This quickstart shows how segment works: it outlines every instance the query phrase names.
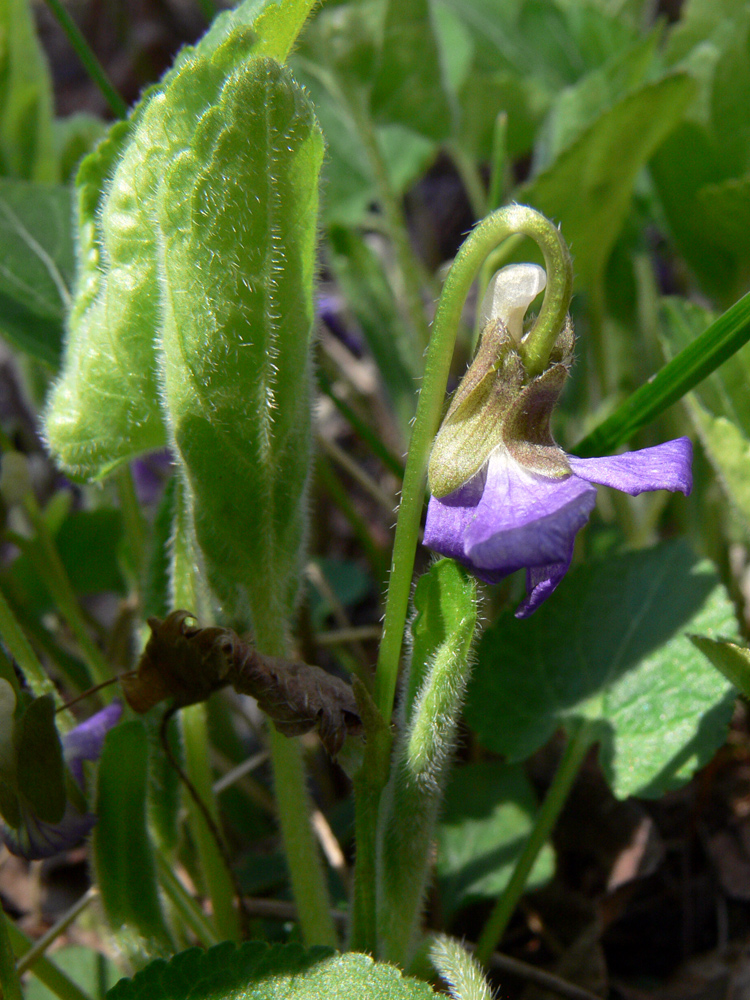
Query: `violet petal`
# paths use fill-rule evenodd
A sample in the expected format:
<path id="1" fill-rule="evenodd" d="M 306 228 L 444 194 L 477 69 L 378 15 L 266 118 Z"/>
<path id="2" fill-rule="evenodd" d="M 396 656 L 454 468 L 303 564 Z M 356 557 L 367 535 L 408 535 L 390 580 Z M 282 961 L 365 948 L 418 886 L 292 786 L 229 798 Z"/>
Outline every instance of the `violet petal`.
<path id="1" fill-rule="evenodd" d="M 596 489 L 573 475 L 559 479 L 548 478 L 524 469 L 504 452 L 500 451 L 492 455 L 488 464 L 485 488 L 472 520 L 463 533 L 464 558 L 478 568 L 505 575 L 523 567 L 540 567 L 567 562 L 575 534 L 586 524 L 596 501 Z"/>
<path id="2" fill-rule="evenodd" d="M 115 701 L 68 733 L 63 735 L 61 739 L 65 761 L 78 784 L 83 787 L 84 781 L 81 760 L 97 760 L 101 754 L 104 740 L 108 731 L 118 722 L 122 713 L 122 705 Z"/>
<path id="3" fill-rule="evenodd" d="M 528 568 L 526 582 L 527 597 L 519 606 L 515 613 L 515 617 L 520 619 L 528 617 L 552 594 L 569 569 L 573 554 L 574 542 L 571 541 L 569 554 L 566 560 L 546 566 Z"/>
<path id="4" fill-rule="evenodd" d="M 584 459 L 568 456 L 569 463 L 576 477 L 587 481 L 611 487 L 635 496 L 642 492 L 662 489 L 689 494 L 692 488 L 692 442 L 685 436 L 656 446 L 618 455 Z"/>
<path id="5" fill-rule="evenodd" d="M 31 810 L 22 806 L 22 823 L 18 829 L 3 824 L 2 838 L 9 851 L 15 855 L 30 860 L 38 860 L 51 857 L 76 845 L 90 832 L 96 822 L 97 817 L 90 813 L 79 814 L 69 802 L 61 822 L 53 824 L 40 821 Z"/>

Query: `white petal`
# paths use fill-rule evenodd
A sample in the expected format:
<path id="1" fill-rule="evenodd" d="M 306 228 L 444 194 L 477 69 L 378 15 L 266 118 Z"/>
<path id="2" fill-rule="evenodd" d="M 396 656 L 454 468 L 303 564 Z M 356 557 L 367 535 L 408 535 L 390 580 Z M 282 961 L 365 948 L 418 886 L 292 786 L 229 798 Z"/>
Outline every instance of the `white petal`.
<path id="1" fill-rule="evenodd" d="M 515 340 L 520 341 L 523 334 L 523 320 L 526 312 L 532 301 L 546 287 L 546 273 L 542 267 L 534 264 L 525 263 L 506 266 L 496 273 L 489 283 L 480 311 L 480 330 L 490 320 L 498 318 L 502 320 Z"/>

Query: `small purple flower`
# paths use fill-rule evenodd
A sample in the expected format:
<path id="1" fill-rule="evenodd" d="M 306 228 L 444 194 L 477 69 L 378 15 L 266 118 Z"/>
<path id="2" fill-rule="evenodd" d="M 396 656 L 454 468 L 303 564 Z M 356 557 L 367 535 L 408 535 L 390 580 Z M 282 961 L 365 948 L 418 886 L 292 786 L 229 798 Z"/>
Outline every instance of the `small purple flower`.
<path id="1" fill-rule="evenodd" d="M 97 821 L 96 816 L 76 806 L 68 794 L 64 815 L 58 822 L 51 823 L 40 820 L 20 789 L 18 797 L 21 821 L 17 828 L 2 823 L 2 839 L 12 853 L 30 860 L 38 860 L 53 856 L 75 845 L 89 833 Z M 65 763 L 80 788 L 68 790 L 75 793 L 81 806 L 84 786 L 83 760 L 95 761 L 99 758 L 107 732 L 118 722 L 122 713 L 121 703 L 114 702 L 60 738 Z"/>
<path id="2" fill-rule="evenodd" d="M 547 282 L 544 270 L 534 265 L 511 265 L 494 276 L 481 310 L 486 321 L 478 352 L 452 399 L 431 453 L 429 473 L 430 497 L 424 537 L 424 545 L 465 565 L 484 581 L 494 584 L 522 567 L 527 569 L 527 597 L 515 614 L 526 618 L 553 592 L 569 568 L 576 534 L 586 524 L 597 499 L 594 483 L 609 486 L 633 495 L 658 489 L 691 492 L 692 442 L 684 437 L 647 449 L 603 458 L 583 459 L 565 454 L 554 441 L 549 426 L 551 414 L 566 381 L 573 356 L 574 334 L 569 319 L 558 335 L 545 370 L 537 375 L 527 372 L 522 353 L 524 312 Z"/>
<path id="3" fill-rule="evenodd" d="M 84 787 L 83 761 L 95 761 L 100 758 L 107 732 L 119 722 L 123 710 L 120 702 L 115 701 L 61 737 L 64 760 L 79 786 Z"/>
<path id="4" fill-rule="evenodd" d="M 572 473 L 565 477 L 549 477 L 526 468 L 501 447 L 492 453 L 483 471 L 447 497 L 429 499 L 424 545 L 469 567 L 480 579 L 493 584 L 521 568 L 527 569 L 527 597 L 515 613 L 518 618 L 528 617 L 557 587 L 570 566 L 576 533 L 586 524 L 596 501 L 596 490 L 592 483 L 609 486 L 632 495 L 659 489 L 689 493 L 692 486 L 691 464 L 693 443 L 684 437 L 654 447 L 610 457 L 582 459 L 566 455 Z"/>

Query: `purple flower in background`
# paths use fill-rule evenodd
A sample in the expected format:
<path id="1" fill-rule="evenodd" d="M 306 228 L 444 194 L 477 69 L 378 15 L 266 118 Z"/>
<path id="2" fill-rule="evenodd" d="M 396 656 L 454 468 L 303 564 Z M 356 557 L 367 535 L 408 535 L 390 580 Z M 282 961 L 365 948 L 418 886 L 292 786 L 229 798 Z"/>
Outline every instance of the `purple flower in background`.
<path id="1" fill-rule="evenodd" d="M 84 788 L 83 761 L 96 761 L 100 758 L 106 734 L 119 722 L 122 712 L 122 705 L 115 701 L 61 737 L 64 760 L 80 787 Z"/>
<path id="2" fill-rule="evenodd" d="M 37 860 L 50 857 L 75 845 L 88 834 L 96 823 L 97 817 L 85 811 L 82 794 L 84 786 L 83 760 L 94 761 L 99 758 L 107 732 L 118 722 L 122 713 L 122 707 L 118 702 L 114 702 L 60 738 L 63 759 L 79 788 L 69 789 L 79 801 L 74 803 L 69 793 L 62 819 L 55 823 L 45 822 L 38 817 L 28 801 L 21 793 L 18 797 L 22 822 L 16 828 L 3 823 L 2 839 L 12 853 L 30 860 Z"/>
<path id="3" fill-rule="evenodd" d="M 556 445 L 550 430 L 550 417 L 566 381 L 573 358 L 574 334 L 569 318 L 558 335 L 544 372 L 530 375 L 523 359 L 524 313 L 546 283 L 545 271 L 536 265 L 512 265 L 498 272 L 490 285 L 482 309 L 485 325 L 477 354 L 453 397 L 433 447 L 429 470 L 430 499 L 424 537 L 424 545 L 463 564 L 488 583 L 496 583 L 522 567 L 527 569 L 527 596 L 515 615 L 526 618 L 553 592 L 569 568 L 576 534 L 586 524 L 596 501 L 596 484 L 607 485 L 632 495 L 660 489 L 690 493 L 692 444 L 684 437 L 651 448 L 610 457 L 581 459 L 566 454 Z"/>
<path id="4" fill-rule="evenodd" d="M 527 596 L 516 612 L 516 618 L 528 617 L 555 590 L 570 566 L 575 536 L 586 523 L 595 504 L 596 490 L 592 483 L 609 486 L 632 495 L 659 489 L 689 493 L 692 486 L 692 442 L 684 437 L 651 448 L 609 457 L 582 459 L 566 455 L 572 473 L 565 477 L 547 477 L 525 467 L 501 447 L 492 453 L 483 471 L 447 497 L 430 499 L 424 537 L 425 545 L 468 566 L 483 581 L 494 584 L 520 568 L 527 568 Z"/>

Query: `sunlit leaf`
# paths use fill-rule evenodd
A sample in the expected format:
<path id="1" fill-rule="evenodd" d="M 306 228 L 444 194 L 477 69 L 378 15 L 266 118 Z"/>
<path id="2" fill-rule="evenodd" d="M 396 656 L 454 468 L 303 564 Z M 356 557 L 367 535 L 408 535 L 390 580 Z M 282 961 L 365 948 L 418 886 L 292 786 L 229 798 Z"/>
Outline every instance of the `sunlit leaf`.
<path id="1" fill-rule="evenodd" d="M 613 557 L 603 563 L 581 567 L 567 576 L 551 599 L 527 623 L 508 616 L 486 632 L 479 646 L 478 662 L 465 715 L 486 747 L 520 761 L 540 746 L 560 727 L 583 718 L 598 724 L 601 762 L 610 785 L 618 798 L 630 795 L 657 796 L 684 783 L 723 743 L 735 699 L 729 684 L 699 654 L 685 633 L 732 636 L 737 628 L 732 604 L 709 563 L 697 559 L 682 542 Z"/>

